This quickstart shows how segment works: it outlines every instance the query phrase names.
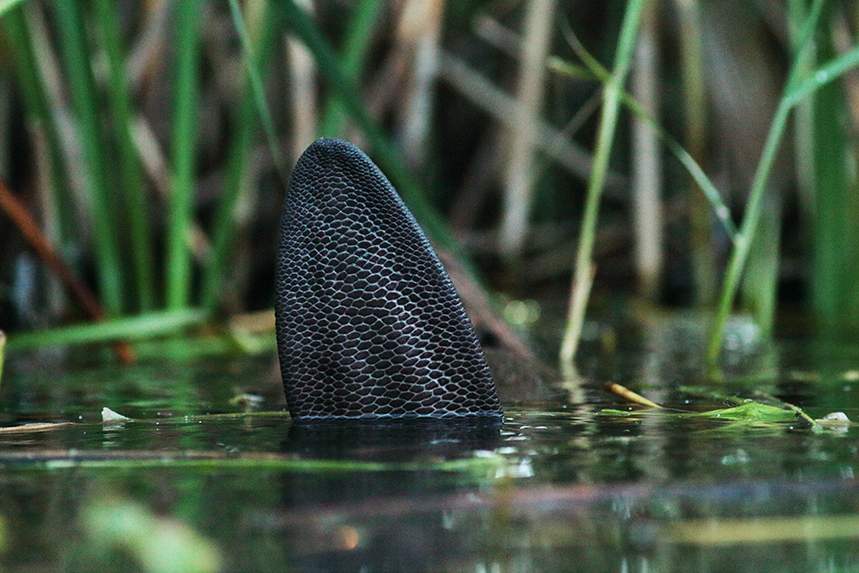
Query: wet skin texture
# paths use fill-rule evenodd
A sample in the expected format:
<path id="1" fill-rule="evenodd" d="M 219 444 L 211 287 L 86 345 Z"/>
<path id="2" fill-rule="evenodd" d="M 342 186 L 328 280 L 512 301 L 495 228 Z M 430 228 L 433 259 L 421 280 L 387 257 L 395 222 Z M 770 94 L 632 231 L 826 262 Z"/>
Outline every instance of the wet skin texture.
<path id="1" fill-rule="evenodd" d="M 290 413 L 295 420 L 482 417 L 499 420 L 502 412 L 488 367 L 474 331 L 447 273 L 415 220 L 384 175 L 363 152 L 351 144 L 334 139 L 321 139 L 312 144 L 298 160 L 292 175 L 283 212 L 276 273 L 277 338 L 281 370 Z"/>

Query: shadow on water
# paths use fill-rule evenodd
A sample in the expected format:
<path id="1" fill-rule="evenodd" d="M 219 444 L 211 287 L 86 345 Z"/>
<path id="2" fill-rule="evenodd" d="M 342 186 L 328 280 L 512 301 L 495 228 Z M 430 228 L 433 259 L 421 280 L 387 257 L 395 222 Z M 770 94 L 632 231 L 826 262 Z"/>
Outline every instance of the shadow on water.
<path id="1" fill-rule="evenodd" d="M 694 358 L 695 339 L 681 320 L 664 332 L 647 325 L 617 353 L 597 356 L 568 401 L 554 400 L 542 391 L 507 400 L 503 426 L 484 423 L 291 424 L 274 389 L 271 360 L 214 362 L 197 365 L 148 365 L 132 371 L 103 368 L 40 375 L 11 364 L 0 395 L 5 426 L 29 422 L 63 422 L 60 426 L 0 435 L 0 567 L 4 571 L 683 571 L 859 571 L 859 491 L 855 477 L 859 433 L 853 425 L 823 431 L 788 422 L 737 425 L 728 420 L 681 415 L 724 405 L 697 388 L 746 397 L 760 391 L 803 408 L 816 419 L 839 406 L 854 420 L 859 412 L 859 352 L 855 348 L 787 342 L 774 349 L 747 342 L 728 357 L 727 379 L 713 387 Z M 645 411 L 601 390 L 604 380 L 623 382 L 668 408 Z M 264 397 L 256 412 L 244 413 L 230 399 L 241 391 Z M 103 426 L 96 415 L 106 405 L 136 420 Z"/>
<path id="2" fill-rule="evenodd" d="M 391 420 L 323 421 L 292 423 L 284 445 L 284 452 L 321 458 L 342 459 L 371 459 L 375 461 L 389 460 L 394 461 L 413 455 L 446 459 L 470 455 L 474 450 L 492 450 L 499 444 L 502 421 L 493 417 L 466 417 L 455 419 L 413 419 Z"/>

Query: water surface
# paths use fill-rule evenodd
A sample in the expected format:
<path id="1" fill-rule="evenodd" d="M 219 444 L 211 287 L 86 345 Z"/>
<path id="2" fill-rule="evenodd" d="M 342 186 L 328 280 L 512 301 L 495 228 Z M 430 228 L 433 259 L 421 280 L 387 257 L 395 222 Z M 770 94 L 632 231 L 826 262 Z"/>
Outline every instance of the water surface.
<path id="1" fill-rule="evenodd" d="M 286 414 L 272 357 L 142 365 L 130 369 L 101 364 L 67 371 L 19 357 L 8 366 L 0 393 L 2 426 L 39 422 L 63 422 L 50 430 L 0 434 L 0 510 L 3 571 L 276 571 L 859 571 L 859 490 L 855 476 L 859 435 L 855 427 L 814 430 L 802 421 L 738 425 L 730 421 L 677 414 L 725 407 L 707 391 L 792 402 L 816 419 L 836 409 L 859 417 L 859 352 L 855 345 L 822 341 L 784 341 L 773 347 L 738 337 L 717 386 L 698 362 L 699 347 L 685 321 L 640 328 L 613 351 L 591 348 L 582 363 L 582 378 L 565 403 L 508 402 L 502 428 L 452 429 L 446 427 L 313 429 L 292 427 Z M 606 380 L 624 383 L 670 409 L 647 412 L 601 390 Z M 123 424 L 101 425 L 103 406 L 135 419 Z M 262 399 L 256 404 L 234 399 L 244 393 Z M 605 414 L 605 409 L 632 411 L 635 415 Z"/>

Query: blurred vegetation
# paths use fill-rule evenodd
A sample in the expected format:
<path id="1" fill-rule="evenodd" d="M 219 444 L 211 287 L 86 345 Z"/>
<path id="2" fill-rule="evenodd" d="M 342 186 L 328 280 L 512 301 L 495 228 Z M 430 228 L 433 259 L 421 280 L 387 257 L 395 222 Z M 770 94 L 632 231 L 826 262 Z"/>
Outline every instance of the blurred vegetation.
<path id="1" fill-rule="evenodd" d="M 859 331 L 859 198 L 856 173 L 859 118 L 859 4 L 850 1 L 726 2 L 555 1 L 297 0 L 97 2 L 31 0 L 0 4 L 3 43 L 0 80 L 0 327 L 9 334 L 8 349 L 193 332 L 228 341 L 211 347 L 255 351 L 273 345 L 270 316 L 249 314 L 272 307 L 273 265 L 281 205 L 291 164 L 316 136 L 336 136 L 358 143 L 383 168 L 435 243 L 484 278 L 492 291 L 541 302 L 546 313 L 572 317 L 564 348 L 571 359 L 586 309 L 613 298 L 710 311 L 714 323 L 708 357 L 718 357 L 725 320 L 731 312 L 748 312 L 768 335 L 784 316 L 812 319 L 802 325 L 840 336 Z M 114 346 L 119 358 L 132 359 L 134 344 Z"/>

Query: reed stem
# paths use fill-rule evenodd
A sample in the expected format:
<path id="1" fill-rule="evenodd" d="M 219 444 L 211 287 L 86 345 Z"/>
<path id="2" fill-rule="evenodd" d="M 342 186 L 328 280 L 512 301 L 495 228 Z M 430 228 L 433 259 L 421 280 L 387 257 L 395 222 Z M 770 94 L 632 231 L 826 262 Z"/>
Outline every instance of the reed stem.
<path id="1" fill-rule="evenodd" d="M 90 66 L 89 52 L 80 7 L 78 0 L 54 0 L 53 5 L 56 13 L 63 55 L 65 60 L 70 88 L 70 94 L 76 110 L 78 122 L 78 133 L 87 168 L 88 182 L 91 186 L 92 210 L 90 214 L 100 290 L 103 306 L 108 315 L 119 315 L 124 309 L 123 269 L 120 261 L 114 205 L 109 188 L 107 174 L 108 153 L 100 127 L 97 99 Z"/>
<path id="2" fill-rule="evenodd" d="M 634 117 L 632 125 L 632 189 L 633 193 L 632 214 L 634 233 L 634 250 L 637 274 L 639 296 L 651 302 L 658 302 L 663 280 L 663 231 L 664 225 L 661 199 L 663 184 L 663 164 L 658 135 L 646 121 Z M 657 118 L 660 99 L 658 87 L 659 79 L 659 63 L 658 30 L 656 23 L 657 12 L 653 4 L 646 7 L 635 53 L 635 64 L 632 70 L 632 89 L 637 99 L 653 118 Z"/>
<path id="3" fill-rule="evenodd" d="M 166 275 L 167 307 L 171 309 L 185 308 L 190 304 L 192 260 L 189 242 L 192 219 L 195 176 L 196 138 L 198 103 L 199 43 L 199 22 L 201 15 L 201 5 L 199 0 L 184 0 L 176 4 L 175 39 L 176 61 L 175 94 L 173 120 L 174 128 L 172 140 L 173 172 L 172 186 L 168 204 L 167 271 Z"/>
<path id="4" fill-rule="evenodd" d="M 374 32 L 384 4 L 381 0 L 357 0 L 352 8 L 349 21 L 340 55 L 344 73 L 354 81 L 358 79 L 365 65 L 369 49 L 374 38 Z M 347 116 L 343 105 L 337 98 L 330 98 L 322 114 L 319 126 L 320 136 L 335 137 L 342 135 Z"/>
<path id="5" fill-rule="evenodd" d="M 459 248 L 450 235 L 438 213 L 421 192 L 419 187 L 407 170 L 401 156 L 368 112 L 360 97 L 360 92 L 354 80 L 347 75 L 333 49 L 309 14 L 298 6 L 294 0 L 279 0 L 281 17 L 293 33 L 298 36 L 312 54 L 322 77 L 333 94 L 338 98 L 368 139 L 378 163 L 419 220 L 432 241 L 454 252 L 459 252 Z"/>
<path id="6" fill-rule="evenodd" d="M 229 144 L 225 183 L 215 211 L 211 235 L 212 249 L 203 275 L 201 300 L 203 308 L 212 309 L 218 302 L 227 272 L 229 257 L 237 228 L 236 212 L 239 201 L 248 191 L 249 164 L 248 157 L 255 130 L 257 113 L 271 122 L 271 116 L 263 96 L 261 72 L 268 62 L 267 56 L 274 36 L 267 2 L 263 4 L 257 17 L 251 19 L 251 32 L 242 25 L 237 26 L 245 48 L 245 65 L 249 75 L 244 87 L 233 124 L 233 135 Z M 242 16 L 235 1 L 231 0 L 234 20 Z M 268 130 L 273 138 L 273 122 Z M 255 52 L 261 57 L 250 57 Z M 277 143 L 270 138 L 270 144 Z"/>
<path id="7" fill-rule="evenodd" d="M 710 204 L 714 214 L 731 241 L 735 241 L 737 230 L 730 215 L 730 211 L 723 201 L 718 190 L 693 157 L 662 127 L 655 120 L 628 92 L 621 90 L 621 101 L 636 118 L 648 124 L 668 149 L 686 169 Z M 612 79 L 611 73 L 600 64 L 581 44 L 569 28 L 565 27 L 566 36 L 576 54 L 583 62 L 592 75 L 605 84 L 611 83 Z M 556 61 L 553 67 L 573 77 L 580 74 L 570 66 Z"/>
<path id="8" fill-rule="evenodd" d="M 528 222 L 533 196 L 534 183 L 533 172 L 536 119 L 541 116 L 544 94 L 543 86 L 546 73 L 545 61 L 551 44 L 555 0 L 530 0 L 525 18 L 517 98 L 515 128 L 508 133 L 509 151 L 504 172 L 504 212 L 499 234 L 499 252 L 509 263 L 513 263 L 521 254 L 529 226 Z"/>
<path id="9" fill-rule="evenodd" d="M 824 0 L 815 0 L 800 37 L 798 55 L 793 61 L 785 92 L 778 106 L 769 131 L 752 185 L 744 217 L 737 236 L 726 273 L 721 294 L 708 341 L 706 360 L 712 365 L 716 363 L 721 353 L 725 327 L 730 314 L 742 273 L 751 249 L 753 240 L 762 214 L 763 203 L 763 195 L 768 177 L 774 162 L 791 109 L 800 101 L 822 85 L 834 79 L 824 72 L 819 71 L 811 76 L 818 81 L 811 88 L 808 82 L 800 82 L 802 70 L 803 53 L 810 48 L 814 30 L 818 21 Z M 852 50 L 858 54 L 859 50 Z"/>
<path id="10" fill-rule="evenodd" d="M 154 259 L 146 200 L 145 187 L 139 162 L 132 138 L 132 118 L 130 97 L 125 72 L 124 55 L 119 34 L 120 29 L 116 3 L 111 0 L 98 0 L 94 5 L 99 30 L 107 58 L 109 77 L 108 105 L 113 118 L 121 178 L 120 192 L 125 199 L 126 217 L 130 234 L 130 245 L 134 262 L 134 271 L 139 311 L 149 311 L 155 307 Z"/>
<path id="11" fill-rule="evenodd" d="M 571 304 L 568 313 L 567 324 L 561 346 L 560 361 L 564 368 L 571 369 L 580 337 L 591 283 L 582 279 L 594 273 L 595 266 L 592 258 L 600 200 L 610 157 L 623 91 L 622 87 L 626 77 L 632 57 L 639 22 L 644 4 L 644 0 L 628 0 L 616 51 L 614 71 L 611 80 L 604 87 L 602 112 L 599 124 L 594 162 L 590 178 L 580 240 L 574 270 L 575 281 L 579 288 L 587 288 L 587 292 L 577 292 L 571 296 L 571 301 L 579 301 L 578 304 Z"/>
<path id="12" fill-rule="evenodd" d="M 271 154 L 283 180 L 286 181 L 285 164 L 278 140 L 273 119 L 266 101 L 262 77 L 262 70 L 267 62 L 271 43 L 271 32 L 267 16 L 268 6 L 267 2 L 263 2 L 256 8 L 260 13 L 253 23 L 253 29 L 249 32 L 246 26 L 237 0 L 230 0 L 231 13 L 243 46 L 245 66 L 248 74 L 247 78 L 249 89 L 258 112 L 268 141 Z M 263 36 L 255 47 L 252 36 Z"/>
<path id="13" fill-rule="evenodd" d="M 700 165 L 705 159 L 707 127 L 707 97 L 705 81 L 704 56 L 702 43 L 703 31 L 701 17 L 700 0 L 675 0 L 680 28 L 680 68 L 685 131 L 683 140 L 685 149 Z M 690 230 L 689 244 L 693 276 L 694 300 L 699 307 L 711 307 L 716 299 L 718 279 L 714 242 L 713 214 L 704 196 L 694 192 L 694 181 L 689 181 L 689 201 L 688 214 Z"/>
<path id="14" fill-rule="evenodd" d="M 45 86 L 40 73 L 34 49 L 32 36 L 28 32 L 28 27 L 25 9 L 23 6 L 5 13 L 2 19 L 3 31 L 10 46 L 14 46 L 12 53 L 15 63 L 16 77 L 20 86 L 29 126 L 45 143 L 43 148 L 48 157 L 43 163 L 50 172 L 42 179 L 48 183 L 47 200 L 53 204 L 49 207 L 56 213 L 56 243 L 59 249 L 66 243 L 72 232 L 72 209 L 66 179 L 66 170 L 63 162 L 60 141 L 56 126 L 52 119 Z"/>

